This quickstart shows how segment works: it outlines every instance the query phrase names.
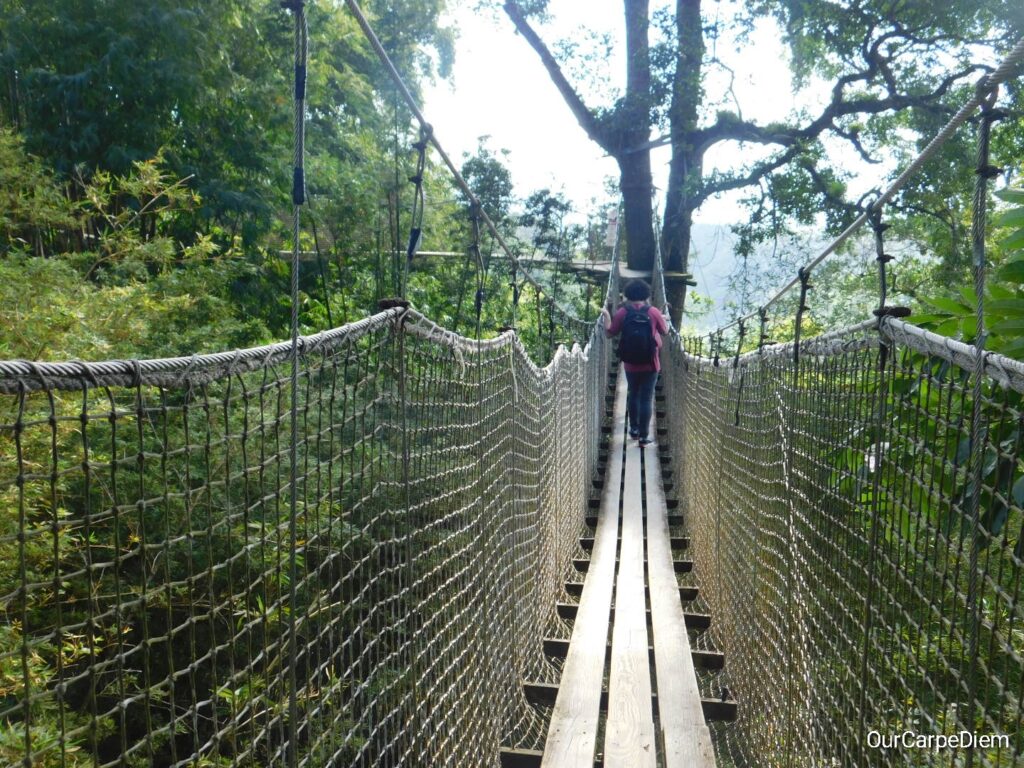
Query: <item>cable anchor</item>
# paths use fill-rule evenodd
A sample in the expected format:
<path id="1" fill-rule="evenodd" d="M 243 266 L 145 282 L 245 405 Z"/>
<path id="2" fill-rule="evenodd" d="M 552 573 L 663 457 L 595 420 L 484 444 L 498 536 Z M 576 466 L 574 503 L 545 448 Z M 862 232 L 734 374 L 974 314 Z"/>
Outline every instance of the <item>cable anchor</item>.
<path id="1" fill-rule="evenodd" d="M 798 269 L 798 277 L 800 284 L 800 290 L 799 303 L 796 312 L 794 334 L 794 348 L 793 352 L 794 360 L 794 366 L 799 365 L 799 357 L 803 315 L 808 309 L 806 301 L 808 291 L 814 287 L 809 283 L 810 277 L 810 271 L 804 267 Z"/>

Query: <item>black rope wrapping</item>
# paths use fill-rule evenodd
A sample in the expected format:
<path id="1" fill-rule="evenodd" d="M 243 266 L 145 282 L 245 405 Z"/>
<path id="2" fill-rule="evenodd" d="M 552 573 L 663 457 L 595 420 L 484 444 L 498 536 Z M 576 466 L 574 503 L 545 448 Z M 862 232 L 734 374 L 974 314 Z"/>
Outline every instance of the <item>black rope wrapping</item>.
<path id="1" fill-rule="evenodd" d="M 886 305 L 888 290 L 888 283 L 887 264 L 894 258 L 884 251 L 884 233 L 891 226 L 882 222 L 882 207 L 872 207 L 870 213 L 870 221 L 873 232 L 876 252 L 876 261 L 878 265 L 879 287 L 879 302 L 876 314 L 880 316 Z"/>
<path id="2" fill-rule="evenodd" d="M 803 267 L 798 270 L 798 276 L 800 287 L 799 301 L 796 312 L 795 320 L 793 350 L 794 366 L 798 368 L 800 356 L 800 346 L 802 331 L 802 323 L 804 314 L 809 308 L 807 304 L 807 299 L 808 293 L 813 287 L 810 283 L 810 271 Z"/>
<path id="3" fill-rule="evenodd" d="M 425 205 L 424 183 L 426 162 L 426 154 L 432 132 L 431 126 L 426 125 L 421 127 L 419 140 L 412 145 L 417 154 L 415 174 L 408 179 L 414 186 L 414 191 L 410 230 L 406 252 L 406 270 L 412 262 L 420 247 L 422 238 L 422 227 Z"/>
<path id="4" fill-rule="evenodd" d="M 740 372 L 740 378 L 737 389 L 737 393 L 734 417 L 734 426 L 740 426 L 740 412 L 745 379 L 745 370 Z M 740 320 L 738 327 L 738 336 L 735 355 L 733 361 L 733 370 L 735 371 L 738 367 L 746 330 L 746 326 L 745 321 Z"/>
<path id="5" fill-rule="evenodd" d="M 759 329 L 759 334 L 757 347 L 758 351 L 762 351 L 767 341 L 767 334 L 768 312 L 766 307 L 762 307 L 758 309 Z"/>

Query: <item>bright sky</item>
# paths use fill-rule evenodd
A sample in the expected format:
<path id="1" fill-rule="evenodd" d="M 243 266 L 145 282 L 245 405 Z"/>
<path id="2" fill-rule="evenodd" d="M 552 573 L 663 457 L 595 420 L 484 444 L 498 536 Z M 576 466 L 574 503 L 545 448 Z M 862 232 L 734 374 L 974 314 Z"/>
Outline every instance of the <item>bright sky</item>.
<path id="1" fill-rule="evenodd" d="M 454 160 L 476 149 L 478 136 L 489 135 L 489 148 L 510 150 L 508 161 L 519 196 L 544 187 L 562 191 L 582 209 L 594 198 L 604 199 L 605 178 L 618 176 L 615 162 L 586 137 L 551 82 L 538 57 L 504 14 L 474 11 L 475 0 L 456 0 L 451 16 L 459 31 L 453 80 L 438 82 L 426 91 L 425 112 L 435 129 L 435 134 Z M 768 23 L 756 31 L 744 52 L 719 50 L 723 59 L 728 54 L 736 74 L 733 87 L 744 117 L 762 120 L 781 119 L 794 105 L 788 69 L 777 31 Z M 621 0 L 552 0 L 553 21 L 539 30 L 552 50 L 564 38 L 586 45 L 585 29 L 612 36 L 610 53 L 587 73 L 605 86 L 586 92 L 587 103 L 593 103 L 624 82 L 622 5 Z M 703 223 L 732 223 L 741 215 L 734 198 L 707 202 L 696 218 Z M 669 148 L 661 148 L 652 154 L 656 186 L 663 190 L 667 180 Z M 725 94 L 727 82 L 723 69 L 711 69 L 704 81 L 709 94 Z M 733 145 L 725 145 L 708 156 L 709 164 L 730 165 L 738 149 Z"/>

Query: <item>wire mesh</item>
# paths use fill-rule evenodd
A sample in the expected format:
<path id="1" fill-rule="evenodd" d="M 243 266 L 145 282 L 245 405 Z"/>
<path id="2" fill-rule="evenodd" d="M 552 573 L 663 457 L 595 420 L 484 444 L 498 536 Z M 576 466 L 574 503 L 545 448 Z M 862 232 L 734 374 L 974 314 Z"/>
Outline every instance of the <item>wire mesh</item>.
<path id="1" fill-rule="evenodd" d="M 297 510 L 294 553 L 290 546 L 290 362 L 285 346 L 187 360 L 66 364 L 5 363 L 0 368 L 0 708 L 0 764 L 42 766 L 262 766 L 295 763 L 308 766 L 498 765 L 499 746 L 538 747 L 547 728 L 543 715 L 524 700 L 521 680 L 554 681 L 541 642 L 561 626 L 554 609 L 578 545 L 598 444 L 599 398 L 608 360 L 603 334 L 594 334 L 588 348 L 562 349 L 546 369 L 534 366 L 513 334 L 478 343 L 451 334 L 412 311 L 391 310 L 349 327 L 303 340 L 299 380 Z M 297 680 L 298 723 L 288 722 L 291 679 Z"/>
<path id="2" fill-rule="evenodd" d="M 971 347 L 887 318 L 878 329 L 874 321 L 801 343 L 798 362 L 791 344 L 716 362 L 700 355 L 695 341 L 669 344 L 665 360 L 668 424 L 701 593 L 715 618 L 709 637 L 728 659 L 717 686 L 739 701 L 739 720 L 713 730 L 720 766 L 899 766 L 1020 765 L 1024 754 L 1021 717 L 1024 694 L 1024 608 L 1020 603 L 1024 526 L 1024 480 L 1020 364 L 991 354 L 981 386 L 984 428 L 978 445 L 970 441 L 974 360 Z M 976 524 L 969 512 L 974 461 L 982 462 L 981 513 Z M 972 632 L 978 637 L 976 657 L 970 653 Z M 979 599 L 968 596 L 972 579 Z"/>

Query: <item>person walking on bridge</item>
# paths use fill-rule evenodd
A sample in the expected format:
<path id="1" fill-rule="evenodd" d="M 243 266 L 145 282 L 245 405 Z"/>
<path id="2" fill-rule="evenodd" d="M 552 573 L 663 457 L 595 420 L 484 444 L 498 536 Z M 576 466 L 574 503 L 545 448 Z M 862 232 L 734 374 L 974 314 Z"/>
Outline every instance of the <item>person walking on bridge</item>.
<path id="1" fill-rule="evenodd" d="M 623 292 L 625 300 L 613 315 L 604 307 L 600 312 L 607 337 L 620 335 L 619 352 L 623 365 L 627 382 L 627 405 L 629 436 L 638 440 L 640 445 L 645 446 L 653 442 L 648 433 L 653 409 L 653 397 L 660 367 L 660 349 L 662 345 L 662 337 L 668 334 L 668 327 L 663 314 L 649 303 L 651 293 L 649 285 L 642 280 L 632 280 L 625 285 Z"/>

